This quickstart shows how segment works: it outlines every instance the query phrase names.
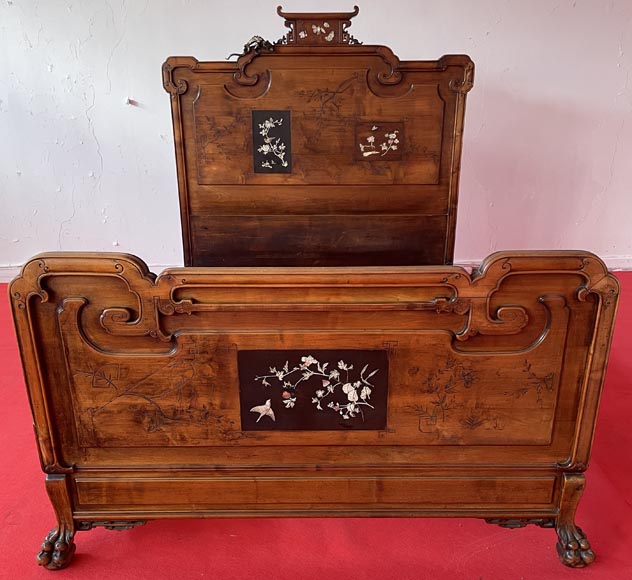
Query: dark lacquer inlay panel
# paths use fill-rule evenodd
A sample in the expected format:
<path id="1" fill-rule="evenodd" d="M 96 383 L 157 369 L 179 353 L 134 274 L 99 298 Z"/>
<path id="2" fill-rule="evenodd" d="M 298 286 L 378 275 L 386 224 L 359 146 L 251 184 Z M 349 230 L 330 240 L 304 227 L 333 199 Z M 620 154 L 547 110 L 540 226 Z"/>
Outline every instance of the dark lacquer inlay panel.
<path id="1" fill-rule="evenodd" d="M 242 430 L 333 430 L 350 429 L 381 430 L 386 428 L 386 415 L 388 384 L 388 358 L 386 350 L 251 350 L 238 352 Z"/>
<path id="2" fill-rule="evenodd" d="M 290 111 L 276 110 L 252 110 L 253 139 L 253 157 L 255 173 L 291 173 L 292 168 L 291 153 L 291 134 Z"/>

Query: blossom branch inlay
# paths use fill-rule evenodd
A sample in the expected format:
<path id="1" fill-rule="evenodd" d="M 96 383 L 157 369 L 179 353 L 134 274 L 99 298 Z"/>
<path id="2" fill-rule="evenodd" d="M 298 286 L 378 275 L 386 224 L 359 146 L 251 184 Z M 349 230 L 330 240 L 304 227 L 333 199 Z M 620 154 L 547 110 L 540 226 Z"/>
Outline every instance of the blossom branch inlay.
<path id="1" fill-rule="evenodd" d="M 389 152 L 397 150 L 400 142 L 398 129 L 387 130 L 383 135 L 383 140 L 376 144 L 376 132 L 380 130 L 379 125 L 372 125 L 370 130 L 371 134 L 365 137 L 364 143 L 358 143 L 358 146 L 362 154 L 362 157 L 367 158 L 374 155 L 378 155 L 382 157 L 388 154 Z"/>
<path id="2" fill-rule="evenodd" d="M 271 168 L 275 165 L 280 162 L 283 167 L 287 167 L 288 163 L 285 157 L 286 146 L 280 139 L 270 135 L 270 131 L 276 126 L 281 126 L 283 122 L 283 118 L 277 119 L 271 117 L 258 125 L 261 130 L 259 134 L 263 136 L 264 144 L 259 147 L 258 151 L 264 155 L 273 155 L 272 159 L 262 161 L 261 166 L 267 168 Z M 274 159 L 275 156 L 278 160 Z"/>
<path id="3" fill-rule="evenodd" d="M 335 366 L 327 362 L 321 362 L 310 355 L 302 356 L 300 364 L 291 367 L 288 360 L 281 369 L 269 366 L 269 374 L 255 376 L 255 381 L 260 381 L 264 387 L 271 387 L 274 382 L 278 382 L 278 386 L 282 389 L 282 401 L 287 409 L 295 407 L 297 389 L 300 383 L 316 378 L 320 380 L 320 384 L 311 400 L 319 412 L 329 408 L 346 420 L 360 416 L 364 422 L 364 413 L 363 408 L 375 408 L 370 402 L 371 394 L 376 387 L 370 380 L 380 369 L 376 369 L 369 372 L 369 365 L 365 364 L 354 381 L 349 372 L 354 370 L 354 365 L 347 363 L 343 360 L 339 360 Z M 326 407 L 321 404 L 328 400 Z"/>

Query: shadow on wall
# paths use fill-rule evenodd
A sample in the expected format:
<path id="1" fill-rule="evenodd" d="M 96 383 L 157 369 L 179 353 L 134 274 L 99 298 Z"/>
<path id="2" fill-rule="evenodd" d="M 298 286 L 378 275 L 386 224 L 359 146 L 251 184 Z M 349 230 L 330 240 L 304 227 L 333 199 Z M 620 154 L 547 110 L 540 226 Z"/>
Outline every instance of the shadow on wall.
<path id="1" fill-rule="evenodd" d="M 478 259 L 494 251 L 504 249 L 547 249 L 570 248 L 569 244 L 588 249 L 599 242 L 590 236 L 590 228 L 597 224 L 602 213 L 616 145 L 615 132 L 620 120 L 610 113 L 572 108 L 560 102 L 538 102 L 515 98 L 514 94 L 487 88 L 483 94 L 484 105 L 472 104 L 466 116 L 456 254 L 456 259 Z M 468 98 L 476 99 L 473 91 Z"/>

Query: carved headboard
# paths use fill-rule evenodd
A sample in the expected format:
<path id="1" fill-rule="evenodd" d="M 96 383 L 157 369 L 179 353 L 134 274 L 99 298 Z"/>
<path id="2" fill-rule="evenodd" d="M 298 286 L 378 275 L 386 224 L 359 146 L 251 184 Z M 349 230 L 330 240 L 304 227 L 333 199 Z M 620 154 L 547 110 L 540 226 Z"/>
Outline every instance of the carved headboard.
<path id="1" fill-rule="evenodd" d="M 281 266 L 410 265 L 452 263 L 465 98 L 472 86 L 474 66 L 468 55 L 449 55 L 435 61 L 402 61 L 386 46 L 362 45 L 347 31 L 359 8 L 350 13 L 285 13 L 278 7 L 289 32 L 274 44 L 254 36 L 245 46 L 237 62 L 201 62 L 192 57 L 169 57 L 163 66 L 164 87 L 171 95 L 184 247 L 186 266 Z"/>

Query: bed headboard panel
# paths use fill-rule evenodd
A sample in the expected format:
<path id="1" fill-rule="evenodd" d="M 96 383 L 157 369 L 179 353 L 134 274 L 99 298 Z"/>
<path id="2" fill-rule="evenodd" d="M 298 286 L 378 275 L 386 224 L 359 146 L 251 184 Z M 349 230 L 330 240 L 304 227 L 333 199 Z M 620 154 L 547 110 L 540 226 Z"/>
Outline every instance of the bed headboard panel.
<path id="1" fill-rule="evenodd" d="M 290 32 L 274 44 L 253 36 L 236 62 L 202 62 L 192 57 L 169 57 L 163 67 L 164 86 L 171 98 L 186 266 L 323 266 L 412 265 L 452 263 L 465 98 L 472 86 L 474 65 L 467 55 L 447 55 L 436 61 L 400 61 L 388 47 L 361 44 L 347 32 L 358 9 L 351 13 L 288 14 L 278 10 Z"/>

